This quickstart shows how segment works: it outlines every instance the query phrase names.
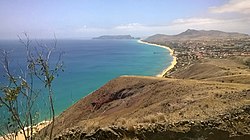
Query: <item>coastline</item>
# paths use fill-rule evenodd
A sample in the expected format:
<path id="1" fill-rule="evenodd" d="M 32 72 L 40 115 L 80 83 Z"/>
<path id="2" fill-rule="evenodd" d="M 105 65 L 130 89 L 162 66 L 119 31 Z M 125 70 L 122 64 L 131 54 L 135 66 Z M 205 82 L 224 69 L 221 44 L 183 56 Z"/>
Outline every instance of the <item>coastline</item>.
<path id="1" fill-rule="evenodd" d="M 174 50 L 173 50 L 167 46 L 161 45 L 150 43 L 140 40 L 137 41 L 137 42 L 142 44 L 151 45 L 158 47 L 160 47 L 166 49 L 170 52 L 170 54 L 173 58 L 173 59 L 170 66 L 169 66 L 163 70 L 160 74 L 156 75 L 156 77 L 164 77 L 165 74 L 169 71 L 174 68 L 174 67 L 177 63 L 177 58 L 174 54 Z"/>
<path id="2" fill-rule="evenodd" d="M 4 140 L 9 138 L 7 137 L 14 137 L 17 139 L 15 140 L 25 140 L 25 138 L 23 134 L 22 135 L 22 130 L 21 130 L 17 133 L 16 138 L 15 135 L 16 134 L 10 134 L 10 133 L 4 136 L 0 136 L 0 140 Z M 39 122 L 38 124 L 33 126 L 34 132 L 34 134 L 38 132 L 50 124 L 51 121 L 44 121 L 46 120 Z M 30 130 L 30 127 L 26 127 L 25 130 L 27 134 L 28 130 L 29 128 Z"/>
<path id="3" fill-rule="evenodd" d="M 176 62 L 176 58 L 173 53 L 174 53 L 174 51 L 168 47 L 166 46 L 155 44 L 149 43 L 141 40 L 137 40 L 139 44 L 140 43 L 143 44 L 150 45 L 163 48 L 169 50 L 170 54 L 173 58 L 173 62 L 172 60 L 171 65 L 166 68 L 160 73 L 155 76 L 157 77 L 163 77 L 164 75 L 165 74 L 175 66 Z M 38 131 L 42 129 L 51 123 L 49 122 L 51 121 L 44 121 L 46 120 L 39 122 L 37 125 L 33 126 L 36 131 Z M 18 140 L 23 140 L 25 139 L 23 135 L 21 130 L 20 130 L 17 135 L 16 138 Z M 4 140 L 4 136 L 0 136 L 0 140 Z M 31 127 L 25 127 L 26 131 L 29 131 L 27 130 Z M 7 134 L 8 136 L 12 136 L 15 134 L 9 134 L 11 133 Z M 89 93 L 90 95 L 93 91 Z M 131 76 L 130 74 L 129 76 Z"/>

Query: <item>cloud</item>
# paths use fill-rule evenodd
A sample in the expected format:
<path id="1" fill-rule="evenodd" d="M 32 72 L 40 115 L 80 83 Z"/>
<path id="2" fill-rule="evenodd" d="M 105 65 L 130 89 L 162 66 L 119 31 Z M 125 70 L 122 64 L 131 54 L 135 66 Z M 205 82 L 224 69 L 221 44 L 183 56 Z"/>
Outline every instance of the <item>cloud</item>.
<path id="1" fill-rule="evenodd" d="M 167 33 L 165 29 L 166 27 L 167 29 L 167 25 L 147 25 L 139 23 L 127 23 L 129 24 L 125 24 L 116 26 L 113 28 L 111 30 L 116 33 L 123 33 L 127 34 L 125 33 L 131 34 L 137 36 L 145 35 L 146 36 L 151 35 L 157 33 Z"/>
<path id="2" fill-rule="evenodd" d="M 170 22 L 163 25 L 142 25 L 144 24 L 136 23 L 137 24 L 132 23 L 125 25 L 120 25 L 113 28 L 113 32 L 124 33 L 128 33 L 140 35 L 140 34 L 145 35 L 150 35 L 158 33 L 167 34 L 176 34 L 184 31 L 188 29 L 210 30 L 219 30 L 231 32 L 235 32 L 250 33 L 249 27 L 250 21 L 250 17 L 242 17 L 225 19 L 223 18 L 210 18 L 196 17 L 193 17 L 189 18 L 182 18 L 176 19 Z"/>
<path id="3" fill-rule="evenodd" d="M 194 18 L 178 19 L 174 20 L 171 25 L 168 26 L 174 29 L 179 29 L 184 30 L 188 28 L 196 29 L 213 30 L 219 30 L 231 32 L 241 32 L 246 33 L 246 32 L 250 33 L 250 31 L 248 28 L 248 27 L 250 23 L 250 18 L 248 17 L 242 17 L 226 19 L 222 18 L 202 18 L 196 17 L 198 18 Z"/>
<path id="4" fill-rule="evenodd" d="M 138 23 L 127 23 L 129 24 L 116 25 L 118 26 L 110 27 L 90 27 L 84 26 L 76 29 L 75 28 L 73 32 L 77 32 L 78 34 L 87 35 L 94 35 L 96 36 L 106 34 L 130 34 L 136 36 L 141 36 L 145 34 L 148 35 L 154 34 L 156 30 L 155 31 L 153 26 L 145 25 Z"/>
<path id="5" fill-rule="evenodd" d="M 93 27 L 89 27 L 85 25 L 81 27 L 74 30 L 74 32 L 80 33 L 83 32 L 87 33 L 96 32 L 104 32 L 108 30 L 109 29 L 101 28 Z"/>
<path id="6" fill-rule="evenodd" d="M 113 28 L 119 30 L 125 30 L 123 29 L 128 30 L 134 30 L 143 29 L 145 26 L 139 23 L 131 23 L 123 25 L 119 25 Z"/>
<path id="7" fill-rule="evenodd" d="M 210 8 L 210 12 L 215 13 L 237 13 L 246 14 L 250 14 L 250 0 L 229 0 L 229 2 L 221 6 L 216 7 L 212 7 Z"/>
<path id="8" fill-rule="evenodd" d="M 222 21 L 218 19 L 208 18 L 185 18 L 187 19 L 179 18 L 181 19 L 177 19 L 172 22 L 173 25 L 184 25 L 188 26 L 187 25 L 191 26 L 202 25 L 213 24 L 221 22 Z"/>

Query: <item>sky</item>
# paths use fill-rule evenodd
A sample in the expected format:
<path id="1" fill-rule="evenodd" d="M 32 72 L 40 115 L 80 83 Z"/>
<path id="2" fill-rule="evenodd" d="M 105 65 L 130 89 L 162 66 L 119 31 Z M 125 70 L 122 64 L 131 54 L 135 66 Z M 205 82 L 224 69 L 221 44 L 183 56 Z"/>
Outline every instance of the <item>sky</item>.
<path id="1" fill-rule="evenodd" d="M 207 30 L 218 30 L 232 32 L 238 32 L 250 34 L 250 0 L 0 0 L 0 39 L 14 39 L 24 32 L 35 38 L 53 38 L 54 34 L 59 38 L 80 39 L 103 35 L 108 35 L 129 34 L 136 37 L 144 37 L 156 34 L 177 34 L 188 29 Z"/>

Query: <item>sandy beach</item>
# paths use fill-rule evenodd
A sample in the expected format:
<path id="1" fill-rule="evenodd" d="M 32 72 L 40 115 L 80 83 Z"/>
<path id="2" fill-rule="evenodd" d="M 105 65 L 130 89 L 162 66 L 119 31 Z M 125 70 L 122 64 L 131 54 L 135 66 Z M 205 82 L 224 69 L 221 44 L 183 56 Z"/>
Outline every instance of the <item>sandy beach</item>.
<path id="1" fill-rule="evenodd" d="M 140 40 L 138 40 L 138 43 L 147 44 L 147 45 L 151 45 L 163 48 L 169 50 L 170 54 L 173 58 L 173 61 L 172 61 L 170 66 L 169 66 L 160 73 L 161 74 L 155 75 L 158 77 L 163 77 L 167 72 L 173 68 L 174 68 L 174 67 L 177 63 L 177 59 L 175 55 L 174 57 L 174 51 L 168 47 L 163 45 L 161 45 L 150 43 Z"/>
<path id="2" fill-rule="evenodd" d="M 33 126 L 33 130 L 34 128 L 36 132 L 35 133 L 39 131 L 45 127 L 51 122 L 49 121 L 43 121 L 37 124 L 38 125 Z M 20 132 L 22 131 L 20 131 L 15 138 L 17 140 L 25 140 L 25 138 L 23 134 Z M 14 138 L 14 133 L 12 137 L 12 134 L 8 134 L 9 136 L 5 136 L 5 139 L 4 137 L 0 137 L 0 140 L 8 140 L 8 137 L 10 138 Z M 28 129 L 27 127 L 26 129 Z"/>

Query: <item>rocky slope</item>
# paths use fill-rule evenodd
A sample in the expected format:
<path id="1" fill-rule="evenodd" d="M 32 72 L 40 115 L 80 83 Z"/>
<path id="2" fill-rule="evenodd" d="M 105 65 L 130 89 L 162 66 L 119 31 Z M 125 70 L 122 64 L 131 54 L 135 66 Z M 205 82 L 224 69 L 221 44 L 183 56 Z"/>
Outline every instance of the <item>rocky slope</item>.
<path id="1" fill-rule="evenodd" d="M 151 139 L 183 139 L 187 138 L 202 139 L 211 139 L 220 138 L 225 139 L 250 138 L 250 88 L 249 84 L 226 83 L 210 81 L 187 80 L 147 77 L 126 76 L 120 77 L 109 82 L 99 89 L 78 102 L 64 112 L 56 119 L 54 133 L 55 138 L 60 139 Z"/>
<path id="2" fill-rule="evenodd" d="M 137 124 L 130 128 L 119 125 L 113 125 L 106 127 L 99 128 L 89 133 L 82 131 L 82 128 L 78 127 L 72 128 L 58 135 L 56 139 L 97 139 L 104 140 L 109 139 L 113 140 L 126 139 L 151 140 L 165 140 L 188 139 L 197 139 L 201 140 L 205 139 L 214 140 L 246 140 L 250 138 L 249 131 L 249 124 L 250 120 L 249 117 L 250 107 L 249 105 L 229 112 L 225 114 L 222 114 L 216 118 L 212 118 L 207 120 L 185 120 L 171 123 L 162 121 L 163 122 L 153 122 Z"/>

